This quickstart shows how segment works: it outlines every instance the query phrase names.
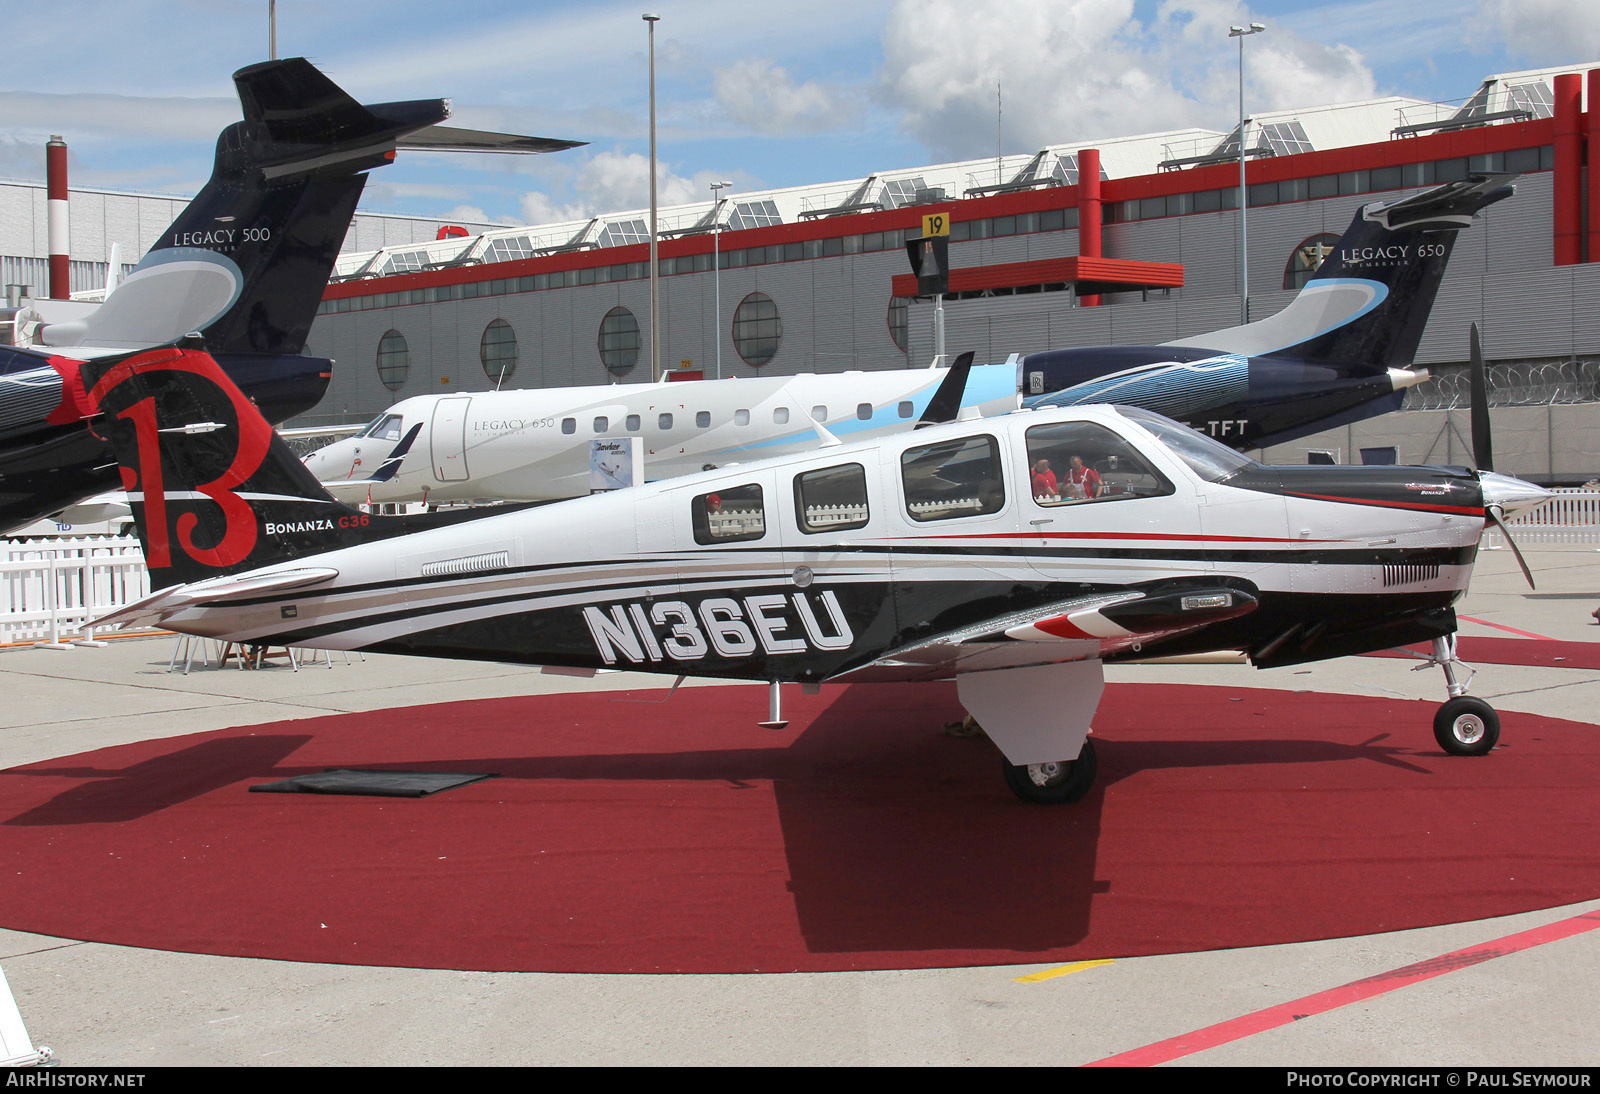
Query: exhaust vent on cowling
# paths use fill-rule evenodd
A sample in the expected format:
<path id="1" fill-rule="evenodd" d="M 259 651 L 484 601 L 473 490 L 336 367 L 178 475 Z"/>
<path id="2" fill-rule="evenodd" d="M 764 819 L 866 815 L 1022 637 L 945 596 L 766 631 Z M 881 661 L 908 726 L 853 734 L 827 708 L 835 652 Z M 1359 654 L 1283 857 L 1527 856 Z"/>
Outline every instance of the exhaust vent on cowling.
<path id="1" fill-rule="evenodd" d="M 1440 573 L 1440 565 L 1436 563 L 1424 564 L 1384 564 L 1382 581 L 1385 588 L 1436 580 Z"/>
<path id="2" fill-rule="evenodd" d="M 427 563 L 421 567 L 421 576 L 426 577 L 457 575 L 507 568 L 510 564 L 510 554 L 507 550 Z"/>

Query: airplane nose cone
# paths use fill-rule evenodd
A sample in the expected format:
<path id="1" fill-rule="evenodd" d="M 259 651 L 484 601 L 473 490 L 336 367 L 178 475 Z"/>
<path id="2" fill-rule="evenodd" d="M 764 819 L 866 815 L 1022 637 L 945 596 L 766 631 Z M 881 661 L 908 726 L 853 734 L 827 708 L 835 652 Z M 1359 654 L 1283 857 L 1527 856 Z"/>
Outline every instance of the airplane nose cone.
<path id="1" fill-rule="evenodd" d="M 1508 517 L 1532 510 L 1555 496 L 1553 492 L 1537 485 L 1508 475 L 1480 470 L 1478 474 L 1486 507 L 1497 507 Z"/>

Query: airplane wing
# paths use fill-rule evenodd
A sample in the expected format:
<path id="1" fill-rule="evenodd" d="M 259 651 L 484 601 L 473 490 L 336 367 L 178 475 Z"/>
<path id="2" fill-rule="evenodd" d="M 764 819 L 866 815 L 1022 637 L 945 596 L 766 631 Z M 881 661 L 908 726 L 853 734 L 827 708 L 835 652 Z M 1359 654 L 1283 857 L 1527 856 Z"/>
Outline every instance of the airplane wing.
<path id="1" fill-rule="evenodd" d="M 239 596 L 303 587 L 329 581 L 338 576 L 338 570 L 326 567 L 308 567 L 241 578 L 227 577 L 167 587 L 94 620 L 93 625 L 96 629 L 131 626 L 158 622 L 168 613 L 186 607 L 213 602 Z"/>
<path id="2" fill-rule="evenodd" d="M 963 674 L 1098 659 L 1123 650 L 1136 649 L 1254 611 L 1258 603 L 1253 595 L 1235 588 L 1190 586 L 1178 589 L 1122 591 L 1079 597 L 1020 612 L 1004 614 L 889 651 L 872 662 L 829 678 L 841 682 L 917 681 L 946 679 Z"/>

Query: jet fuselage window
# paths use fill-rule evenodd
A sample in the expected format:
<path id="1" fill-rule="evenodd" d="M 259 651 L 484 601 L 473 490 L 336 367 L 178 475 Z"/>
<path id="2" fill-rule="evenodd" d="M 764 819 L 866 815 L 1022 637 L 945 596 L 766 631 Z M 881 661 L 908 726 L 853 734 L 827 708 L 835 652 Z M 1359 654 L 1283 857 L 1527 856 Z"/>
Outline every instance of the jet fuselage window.
<path id="1" fill-rule="evenodd" d="M 694 497 L 690 503 L 695 542 L 704 545 L 760 539 L 765 535 L 765 520 L 762 488 L 758 483 L 726 488 Z"/>
<path id="2" fill-rule="evenodd" d="M 828 415 L 828 408 L 824 405 L 818 405 L 813 407 L 811 413 L 813 420 L 819 423 L 826 422 Z"/>
<path id="3" fill-rule="evenodd" d="M 737 426 L 747 426 L 750 421 L 750 411 L 747 409 L 736 409 L 734 413 L 734 424 Z"/>
<path id="4" fill-rule="evenodd" d="M 670 431 L 673 426 L 673 415 L 670 413 L 661 413 L 658 418 L 658 428 L 662 431 Z"/>
<path id="5" fill-rule="evenodd" d="M 607 432 L 609 425 L 608 417 L 604 416 L 596 416 L 593 421 L 593 431 L 598 434 Z"/>
<path id="6" fill-rule="evenodd" d="M 869 403 L 860 403 L 856 409 L 856 416 L 859 420 L 866 421 L 871 419 L 873 415 L 873 406 Z"/>
<path id="7" fill-rule="evenodd" d="M 913 404 L 910 400 L 899 402 L 897 410 L 898 417 L 902 419 L 910 419 L 914 411 Z"/>
<path id="8" fill-rule="evenodd" d="M 789 408 L 785 407 L 776 407 L 773 411 L 773 422 L 780 425 L 785 424 L 789 421 Z"/>
<path id="9" fill-rule="evenodd" d="M 708 411 L 700 411 L 696 413 L 695 423 L 697 428 L 709 428 L 711 424 L 711 413 Z"/>
<path id="10" fill-rule="evenodd" d="M 865 470 L 859 463 L 801 473 L 795 480 L 796 513 L 801 532 L 810 534 L 858 528 L 868 524 L 869 512 Z"/>
<path id="11" fill-rule="evenodd" d="M 561 427 L 562 433 L 568 435 L 575 434 L 576 430 L 576 418 L 567 417 L 562 420 Z"/>
<path id="12" fill-rule="evenodd" d="M 1173 485 L 1149 465 L 1127 440 L 1106 427 L 1086 422 L 1065 422 L 1032 427 L 1026 433 L 1031 494 L 1038 505 L 1051 506 L 1164 495 L 1173 493 Z"/>
<path id="13" fill-rule="evenodd" d="M 640 430 L 641 426 L 641 417 L 637 413 L 626 416 L 625 425 L 626 430 L 630 432 L 635 432 Z"/>
<path id="14" fill-rule="evenodd" d="M 912 448 L 903 453 L 901 461 L 906 513 L 919 523 L 995 513 L 1004 507 L 1005 496 L 998 444 L 992 436 L 983 435 Z"/>

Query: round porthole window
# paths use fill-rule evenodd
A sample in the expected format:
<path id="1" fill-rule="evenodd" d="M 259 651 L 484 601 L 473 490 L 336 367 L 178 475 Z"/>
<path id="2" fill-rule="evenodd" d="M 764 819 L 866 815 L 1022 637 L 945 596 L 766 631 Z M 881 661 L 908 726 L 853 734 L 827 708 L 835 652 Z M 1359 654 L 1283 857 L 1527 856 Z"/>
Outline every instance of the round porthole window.
<path id="1" fill-rule="evenodd" d="M 761 292 L 752 292 L 740 303 L 734 314 L 732 332 L 734 345 L 741 358 L 749 365 L 758 367 L 769 362 L 778 352 L 782 336 L 782 322 L 774 300 Z"/>
<path id="2" fill-rule="evenodd" d="M 607 311 L 600 326 L 598 338 L 598 348 L 603 364 L 614 375 L 621 376 L 630 372 L 636 365 L 640 350 L 640 329 L 636 318 L 629 309 L 619 306 Z"/>
<path id="3" fill-rule="evenodd" d="M 405 337 L 397 330 L 391 329 L 382 336 L 377 349 L 376 360 L 377 369 L 380 380 L 387 389 L 397 392 L 404 384 L 409 374 L 409 349 Z"/>

